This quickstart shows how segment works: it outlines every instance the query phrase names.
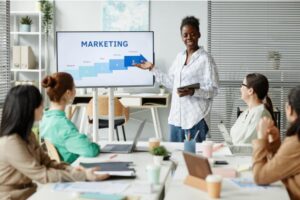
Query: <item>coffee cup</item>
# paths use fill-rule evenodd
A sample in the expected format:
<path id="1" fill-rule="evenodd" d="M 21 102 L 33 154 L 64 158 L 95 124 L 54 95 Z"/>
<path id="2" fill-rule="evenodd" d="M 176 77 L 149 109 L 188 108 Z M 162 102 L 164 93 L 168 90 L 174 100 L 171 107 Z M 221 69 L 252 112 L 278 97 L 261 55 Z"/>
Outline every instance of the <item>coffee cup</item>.
<path id="1" fill-rule="evenodd" d="M 160 145 L 160 140 L 157 138 L 150 138 L 148 142 L 149 148 L 149 150 L 151 150 L 155 147 L 161 146 Z"/>
<path id="2" fill-rule="evenodd" d="M 208 157 L 206 158 L 210 158 L 212 157 L 213 149 L 213 141 L 204 141 L 202 142 L 203 150 L 203 156 Z"/>
<path id="3" fill-rule="evenodd" d="M 207 190 L 209 197 L 214 198 L 220 198 L 221 191 L 222 185 L 222 176 L 218 175 L 208 175 L 206 178 L 206 182 Z"/>
<path id="4" fill-rule="evenodd" d="M 148 180 L 150 184 L 159 184 L 160 174 L 160 166 L 158 165 L 148 165 L 146 168 L 147 172 Z"/>

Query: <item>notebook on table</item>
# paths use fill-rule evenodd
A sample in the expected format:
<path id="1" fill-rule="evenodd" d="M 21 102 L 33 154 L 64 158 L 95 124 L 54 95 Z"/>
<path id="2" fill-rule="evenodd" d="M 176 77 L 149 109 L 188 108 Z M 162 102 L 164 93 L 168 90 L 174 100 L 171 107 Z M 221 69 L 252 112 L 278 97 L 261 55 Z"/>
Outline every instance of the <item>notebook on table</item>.
<path id="1" fill-rule="evenodd" d="M 220 131 L 225 141 L 225 142 L 229 148 L 229 149 L 232 154 L 239 155 L 251 155 L 253 150 L 251 144 L 247 145 L 233 145 L 233 143 L 229 133 L 227 130 L 227 129 L 223 123 L 219 123 L 221 124 L 218 124 L 219 131 Z"/>
<path id="2" fill-rule="evenodd" d="M 132 144 L 108 144 L 104 146 L 105 147 L 101 149 L 102 154 L 103 153 L 129 153 L 133 152 L 136 148 L 137 143 L 140 136 L 144 127 L 146 120 L 144 120 L 140 125 L 135 136 L 134 140 L 133 140 Z"/>
<path id="3" fill-rule="evenodd" d="M 94 173 L 99 174 L 108 174 L 110 175 L 110 179 L 113 178 L 135 178 L 136 176 L 135 169 L 131 166 L 133 166 L 133 162 L 119 162 L 113 161 L 115 162 L 101 162 L 89 163 L 85 163 L 81 162 L 80 165 L 86 168 L 100 167 L 100 171 L 97 171 Z"/>

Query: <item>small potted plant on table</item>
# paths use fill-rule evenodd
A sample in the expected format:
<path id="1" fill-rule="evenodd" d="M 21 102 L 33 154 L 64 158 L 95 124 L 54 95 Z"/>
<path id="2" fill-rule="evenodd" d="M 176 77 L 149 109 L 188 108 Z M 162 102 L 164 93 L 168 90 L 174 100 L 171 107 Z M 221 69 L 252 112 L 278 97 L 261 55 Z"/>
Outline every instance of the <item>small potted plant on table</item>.
<path id="1" fill-rule="evenodd" d="M 157 146 L 159 147 L 154 147 L 150 152 L 153 156 L 153 161 L 155 165 L 160 165 L 162 163 L 164 156 L 167 156 L 168 154 L 168 152 L 164 146 Z"/>

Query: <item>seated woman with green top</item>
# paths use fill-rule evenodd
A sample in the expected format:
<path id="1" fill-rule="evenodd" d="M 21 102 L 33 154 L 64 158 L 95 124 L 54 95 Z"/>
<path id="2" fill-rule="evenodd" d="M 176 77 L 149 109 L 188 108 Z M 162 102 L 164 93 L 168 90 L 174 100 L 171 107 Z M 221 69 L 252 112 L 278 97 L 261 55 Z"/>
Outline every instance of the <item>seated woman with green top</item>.
<path id="1" fill-rule="evenodd" d="M 80 134 L 76 126 L 66 117 L 65 109 L 67 105 L 71 103 L 74 99 L 76 92 L 74 82 L 72 77 L 69 73 L 59 72 L 44 78 L 42 82 L 42 86 L 46 89 L 47 95 L 49 96 L 51 103 L 49 109 L 46 109 L 42 120 L 40 124 L 40 130 L 42 138 L 51 142 L 55 146 L 59 153 L 63 161 L 70 163 L 74 162 L 79 156 L 88 157 L 93 157 L 97 156 L 100 152 L 100 147 L 95 143 L 91 142 L 85 134 Z"/>

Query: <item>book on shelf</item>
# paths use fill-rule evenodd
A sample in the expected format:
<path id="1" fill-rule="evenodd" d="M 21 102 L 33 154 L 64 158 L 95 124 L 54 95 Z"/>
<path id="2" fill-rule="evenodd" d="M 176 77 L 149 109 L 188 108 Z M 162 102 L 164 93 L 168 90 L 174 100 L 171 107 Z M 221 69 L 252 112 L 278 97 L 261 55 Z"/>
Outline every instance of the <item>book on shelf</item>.
<path id="1" fill-rule="evenodd" d="M 21 62 L 21 46 L 13 46 L 13 67 L 16 68 L 20 68 Z"/>
<path id="2" fill-rule="evenodd" d="M 31 47 L 29 46 L 13 46 L 13 68 L 20 69 L 35 69 L 36 67 L 36 62 L 34 54 Z"/>
<path id="3" fill-rule="evenodd" d="M 36 81 L 32 80 L 17 80 L 19 81 L 15 81 L 14 84 L 17 85 L 33 85 L 37 87 L 38 85 Z"/>
<path id="4" fill-rule="evenodd" d="M 21 46 L 21 68 L 26 69 L 35 69 L 36 65 L 35 58 L 31 47 L 29 46 Z"/>

